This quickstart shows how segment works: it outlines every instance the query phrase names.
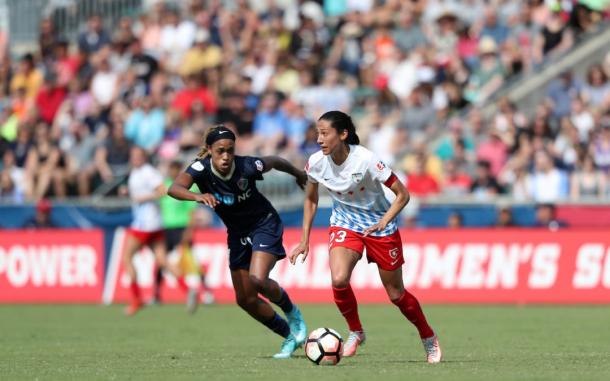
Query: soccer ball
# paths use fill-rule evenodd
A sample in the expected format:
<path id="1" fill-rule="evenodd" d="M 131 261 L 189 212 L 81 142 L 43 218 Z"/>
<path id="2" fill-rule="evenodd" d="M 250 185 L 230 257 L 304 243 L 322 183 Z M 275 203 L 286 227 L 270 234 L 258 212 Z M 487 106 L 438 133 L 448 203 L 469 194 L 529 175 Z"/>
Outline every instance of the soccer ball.
<path id="1" fill-rule="evenodd" d="M 318 328 L 311 332 L 305 344 L 305 351 L 307 358 L 317 365 L 334 365 L 338 364 L 342 356 L 343 348 L 343 340 L 338 332 L 329 328 Z"/>

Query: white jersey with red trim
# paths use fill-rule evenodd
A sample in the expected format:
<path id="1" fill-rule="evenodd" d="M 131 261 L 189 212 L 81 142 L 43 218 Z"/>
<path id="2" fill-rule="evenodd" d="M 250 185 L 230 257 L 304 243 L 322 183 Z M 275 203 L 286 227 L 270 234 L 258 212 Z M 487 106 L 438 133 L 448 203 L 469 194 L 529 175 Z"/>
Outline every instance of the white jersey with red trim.
<path id="1" fill-rule="evenodd" d="M 310 181 L 324 185 L 328 189 L 333 201 L 333 207 L 330 225 L 344 228 L 361 233 L 366 229 L 378 223 L 390 207 L 389 201 L 385 198 L 382 186 L 392 175 L 392 171 L 371 151 L 359 145 L 350 145 L 350 152 L 345 162 L 340 165 L 336 165 L 331 158 L 318 151 L 309 158 L 305 168 Z M 393 219 L 383 231 L 371 233 L 374 236 L 386 236 L 394 233 L 397 229 L 397 223 Z"/>
<path id="2" fill-rule="evenodd" d="M 137 168 L 133 168 L 130 173 L 128 183 L 129 194 L 132 199 L 152 195 L 159 186 L 163 184 L 163 175 L 155 168 L 149 164 L 145 164 Z M 131 226 L 134 229 L 139 231 L 150 232 L 162 230 L 162 219 L 160 207 L 158 200 L 153 201 L 139 202 L 133 202 L 132 206 L 133 220 Z"/>

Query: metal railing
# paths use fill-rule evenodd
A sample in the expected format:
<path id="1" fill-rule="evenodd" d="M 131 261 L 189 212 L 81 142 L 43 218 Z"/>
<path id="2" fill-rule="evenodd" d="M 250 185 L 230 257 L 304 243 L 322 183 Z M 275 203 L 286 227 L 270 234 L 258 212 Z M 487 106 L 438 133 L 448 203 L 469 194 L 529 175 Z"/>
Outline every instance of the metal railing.
<path id="1" fill-rule="evenodd" d="M 7 20 L 8 25 L 7 29 L 11 40 L 11 49 L 17 49 L 22 45 L 31 46 L 37 42 L 38 38 L 40 21 L 44 18 L 51 18 L 59 36 L 75 41 L 78 34 L 83 28 L 89 16 L 96 14 L 101 16 L 107 29 L 111 30 L 120 18 L 127 16 L 135 16 L 141 13 L 143 0 L 0 0 L 0 10 L 4 4 L 5 11 L 8 15 Z"/>

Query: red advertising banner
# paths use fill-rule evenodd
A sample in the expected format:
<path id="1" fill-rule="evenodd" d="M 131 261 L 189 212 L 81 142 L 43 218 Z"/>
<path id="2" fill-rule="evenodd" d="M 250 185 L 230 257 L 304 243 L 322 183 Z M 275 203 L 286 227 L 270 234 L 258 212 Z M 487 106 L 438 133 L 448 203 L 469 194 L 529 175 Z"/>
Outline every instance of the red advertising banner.
<path id="1" fill-rule="evenodd" d="M 603 231 L 562 230 L 558 231 L 517 229 L 511 230 L 427 230 L 421 231 L 405 230 L 401 232 L 406 263 L 402 268 L 405 286 L 423 302 L 432 303 L 610 303 L 610 235 Z M 293 299 L 299 302 L 332 302 L 328 261 L 328 233 L 326 229 L 314 229 L 311 237 L 310 254 L 305 262 L 292 266 L 286 260 L 278 263 L 271 276 L 287 289 Z M 214 290 L 218 302 L 233 302 L 234 298 L 228 266 L 228 255 L 225 232 L 221 230 L 207 230 L 196 233 L 194 254 L 205 270 L 208 285 Z M 363 260 L 355 267 L 351 283 L 360 302 L 386 302 L 387 298 L 380 282 L 376 266 Z M 109 264 L 104 299 L 106 303 L 127 301 L 128 297 L 128 280 L 123 272 L 120 255 L 124 241 L 124 232 L 118 231 L 111 260 Z M 137 256 L 135 263 L 138 270 L 140 284 L 148 294 L 152 285 L 154 261 L 151 253 L 146 251 Z M 175 280 L 169 277 L 163 292 L 165 301 L 184 301 L 184 296 L 177 289 Z M 291 250 L 300 238 L 300 229 L 286 229 L 284 236 L 286 249 Z"/>
<path id="2" fill-rule="evenodd" d="M 103 275 L 104 269 L 103 239 L 102 232 L 97 230 L 33 230 L 29 231 L 0 231 L 0 303 L 22 303 L 55 302 L 75 303 L 100 301 L 104 279 Z"/>

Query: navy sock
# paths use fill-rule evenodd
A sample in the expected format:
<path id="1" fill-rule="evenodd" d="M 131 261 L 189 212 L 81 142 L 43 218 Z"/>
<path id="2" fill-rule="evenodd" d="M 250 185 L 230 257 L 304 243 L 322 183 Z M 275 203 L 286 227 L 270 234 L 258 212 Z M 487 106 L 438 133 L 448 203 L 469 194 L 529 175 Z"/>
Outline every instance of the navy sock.
<path id="1" fill-rule="evenodd" d="M 275 313 L 273 317 L 274 318 L 262 323 L 274 332 L 284 338 L 288 337 L 290 333 L 290 329 L 286 321 L 276 313 Z"/>
<path id="2" fill-rule="evenodd" d="M 273 301 L 273 303 L 277 305 L 284 313 L 289 313 L 293 310 L 294 306 L 285 290 L 284 289 L 280 287 L 281 295 L 278 301 Z"/>
<path id="3" fill-rule="evenodd" d="M 153 289 L 153 293 L 154 297 L 157 301 L 160 301 L 160 291 L 163 280 L 163 275 L 162 270 L 161 268 L 157 268 L 155 275 L 155 281 Z"/>

